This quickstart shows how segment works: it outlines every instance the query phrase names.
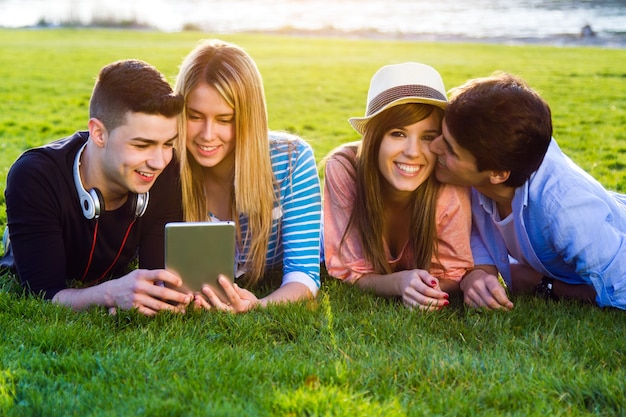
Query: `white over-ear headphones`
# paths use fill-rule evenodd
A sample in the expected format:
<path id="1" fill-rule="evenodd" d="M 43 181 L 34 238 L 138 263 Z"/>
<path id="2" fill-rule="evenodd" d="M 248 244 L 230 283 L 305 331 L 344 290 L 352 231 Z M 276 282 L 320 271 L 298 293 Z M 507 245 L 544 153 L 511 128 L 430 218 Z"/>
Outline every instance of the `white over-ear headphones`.
<path id="1" fill-rule="evenodd" d="M 98 189 L 94 188 L 91 189 L 87 192 L 84 187 L 83 187 L 79 169 L 80 163 L 80 157 L 87 144 L 86 142 L 77 153 L 74 163 L 73 172 L 74 181 L 77 192 L 84 217 L 90 219 L 98 218 L 104 209 L 104 200 Z M 140 194 L 136 194 L 136 198 L 133 205 L 134 213 L 135 217 L 141 217 L 145 212 L 147 208 L 149 199 L 149 192 Z"/>

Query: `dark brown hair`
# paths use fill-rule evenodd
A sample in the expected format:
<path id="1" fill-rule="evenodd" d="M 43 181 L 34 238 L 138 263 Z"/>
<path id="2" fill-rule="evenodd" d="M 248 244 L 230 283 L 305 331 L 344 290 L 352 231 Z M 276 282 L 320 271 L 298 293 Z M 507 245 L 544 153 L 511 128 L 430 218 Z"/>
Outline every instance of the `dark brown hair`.
<path id="1" fill-rule="evenodd" d="M 451 90 L 450 102 L 445 112 L 445 122 L 450 133 L 461 147 L 468 150 L 476 158 L 477 170 L 511 171 L 510 176 L 505 184 L 512 187 L 520 187 L 540 165 L 549 145 L 552 135 L 551 111 L 547 103 L 520 78 L 506 73 L 495 73 L 489 77 L 471 80 L 460 86 Z"/>
<path id="2" fill-rule="evenodd" d="M 133 112 L 174 117 L 181 113 L 183 108 L 183 100 L 182 96 L 174 94 L 171 86 L 162 74 L 154 66 L 139 60 L 121 60 L 107 65 L 100 70 L 92 94 L 90 102 L 90 118 L 98 118 L 109 131 L 125 123 L 126 112 Z"/>

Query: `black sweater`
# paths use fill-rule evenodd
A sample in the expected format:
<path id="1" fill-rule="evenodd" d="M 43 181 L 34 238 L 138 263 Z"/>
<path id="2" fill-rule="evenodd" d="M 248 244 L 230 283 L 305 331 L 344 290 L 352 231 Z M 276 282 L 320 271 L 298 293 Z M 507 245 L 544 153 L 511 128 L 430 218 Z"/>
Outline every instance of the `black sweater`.
<path id="1" fill-rule="evenodd" d="M 182 217 L 178 166 L 174 160 L 158 178 L 150 191 L 149 203 L 146 212 L 131 225 L 135 218 L 131 206 L 135 195 L 131 195 L 123 206 L 116 210 L 104 211 L 97 220 L 88 220 L 83 216 L 73 178 L 73 165 L 76 154 L 88 137 L 88 132 L 77 132 L 72 136 L 26 152 L 18 158 L 8 173 L 5 195 L 11 244 L 1 264 L 16 270 L 22 284 L 35 293 L 43 293 L 45 298 L 52 298 L 57 292 L 70 286 L 89 286 L 107 279 L 120 277 L 129 271 L 129 265 L 137 255 L 140 268 L 155 269 L 164 267 L 164 224 L 170 221 L 180 221 Z M 96 241 L 91 263 L 85 275 L 95 235 Z"/>

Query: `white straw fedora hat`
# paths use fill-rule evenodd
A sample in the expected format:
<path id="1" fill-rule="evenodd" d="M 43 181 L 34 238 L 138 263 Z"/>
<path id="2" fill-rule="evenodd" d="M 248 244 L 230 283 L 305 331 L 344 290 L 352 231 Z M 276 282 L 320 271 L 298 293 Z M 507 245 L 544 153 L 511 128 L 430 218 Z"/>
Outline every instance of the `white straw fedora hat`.
<path id="1" fill-rule="evenodd" d="M 412 103 L 430 104 L 445 109 L 447 104 L 446 91 L 440 74 L 432 67 L 424 64 L 413 62 L 404 63 L 384 66 L 375 73 L 371 81 L 367 99 L 367 109 L 364 117 L 353 117 L 348 120 L 353 128 L 362 135 L 364 134 L 367 124 L 373 117 L 390 108 L 401 104 Z"/>

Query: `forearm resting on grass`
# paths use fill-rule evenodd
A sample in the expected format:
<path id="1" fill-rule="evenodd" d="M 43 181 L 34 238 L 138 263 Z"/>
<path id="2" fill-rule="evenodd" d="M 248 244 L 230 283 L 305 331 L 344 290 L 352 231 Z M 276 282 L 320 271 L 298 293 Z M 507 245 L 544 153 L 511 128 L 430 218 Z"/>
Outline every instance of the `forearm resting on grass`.
<path id="1" fill-rule="evenodd" d="M 229 312 L 234 313 L 243 313 L 259 307 L 266 307 L 270 304 L 278 304 L 294 302 L 313 298 L 313 295 L 306 285 L 295 282 L 286 283 L 266 297 L 259 299 L 254 293 L 231 282 L 222 275 L 218 280 L 229 300 L 223 300 L 207 285 L 203 286 L 202 291 L 205 297 L 197 295 L 195 298 L 195 305 L 199 308 Z"/>
<path id="2" fill-rule="evenodd" d="M 440 284 L 440 280 L 434 277 L 424 270 L 417 269 L 413 270 L 405 270 L 383 275 L 379 274 L 366 274 L 359 278 L 354 284 L 364 290 L 372 292 L 380 296 L 387 297 L 401 297 L 403 302 L 407 307 L 433 310 L 441 308 L 449 304 L 448 300 L 449 296 L 447 292 L 443 291 Z"/>
<path id="3" fill-rule="evenodd" d="M 498 272 L 494 265 L 478 265 L 466 274 L 461 281 L 460 287 L 463 292 L 465 304 L 473 308 L 502 309 L 510 310 L 515 306 L 508 297 L 505 289 L 500 283 L 497 276 Z"/>
<path id="4" fill-rule="evenodd" d="M 285 284 L 265 297 L 259 300 L 262 307 L 265 307 L 269 304 L 277 304 L 293 302 L 312 299 L 313 295 L 306 285 L 296 282 L 291 282 Z"/>
<path id="5" fill-rule="evenodd" d="M 516 294 L 534 294 L 535 289 L 543 277 L 543 274 L 523 264 L 511 264 L 511 270 L 513 285 L 512 291 Z M 596 304 L 596 291 L 592 285 L 584 284 L 571 284 L 555 279 L 553 291 L 554 295 L 560 299 L 564 299 L 577 300 L 586 303 Z"/>
<path id="6" fill-rule="evenodd" d="M 164 282 L 176 286 L 181 286 L 181 281 L 177 276 L 165 270 L 135 270 L 123 277 L 104 282 L 95 286 L 84 288 L 71 288 L 60 290 L 51 301 L 68 306 L 78 311 L 87 309 L 94 306 L 101 306 L 109 308 L 109 312 L 114 314 L 117 308 L 128 310 L 136 308 L 140 314 L 151 316 L 162 310 L 178 312 L 183 312 L 186 305 L 191 302 L 192 296 L 157 284 L 157 282 Z"/>

